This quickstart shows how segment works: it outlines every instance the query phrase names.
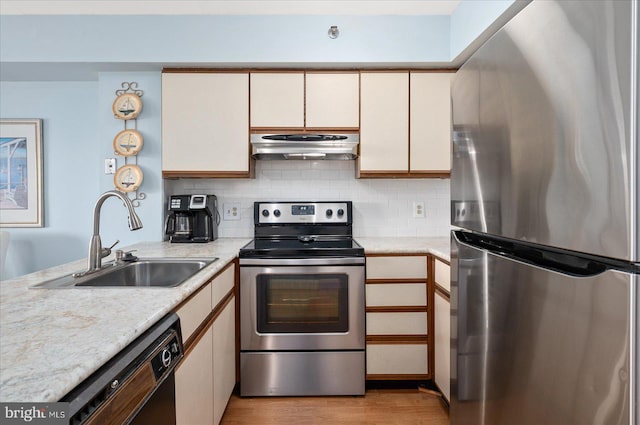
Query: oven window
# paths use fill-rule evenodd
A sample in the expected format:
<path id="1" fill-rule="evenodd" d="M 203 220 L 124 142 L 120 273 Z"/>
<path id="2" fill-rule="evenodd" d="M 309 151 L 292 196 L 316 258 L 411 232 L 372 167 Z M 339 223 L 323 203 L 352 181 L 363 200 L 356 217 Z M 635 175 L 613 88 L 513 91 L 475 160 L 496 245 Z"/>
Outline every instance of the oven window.
<path id="1" fill-rule="evenodd" d="M 310 333 L 333 332 L 347 332 L 349 320 L 348 313 L 348 276 L 344 274 L 265 274 L 257 276 L 257 314 L 258 318 L 257 329 L 259 333 Z"/>

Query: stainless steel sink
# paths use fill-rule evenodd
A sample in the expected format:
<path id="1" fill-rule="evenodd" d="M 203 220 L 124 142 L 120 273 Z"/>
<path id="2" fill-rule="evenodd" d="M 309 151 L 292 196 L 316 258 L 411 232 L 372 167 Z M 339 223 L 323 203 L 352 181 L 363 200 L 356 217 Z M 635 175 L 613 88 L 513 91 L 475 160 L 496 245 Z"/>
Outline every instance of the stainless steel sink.
<path id="1" fill-rule="evenodd" d="M 176 287 L 207 266 L 217 260 L 217 258 L 155 258 L 151 259 L 139 259 L 135 262 L 120 264 L 107 263 L 102 270 L 76 279 L 71 274 L 33 286 L 35 288 L 47 288 L 51 289 L 60 288 L 87 287 Z"/>

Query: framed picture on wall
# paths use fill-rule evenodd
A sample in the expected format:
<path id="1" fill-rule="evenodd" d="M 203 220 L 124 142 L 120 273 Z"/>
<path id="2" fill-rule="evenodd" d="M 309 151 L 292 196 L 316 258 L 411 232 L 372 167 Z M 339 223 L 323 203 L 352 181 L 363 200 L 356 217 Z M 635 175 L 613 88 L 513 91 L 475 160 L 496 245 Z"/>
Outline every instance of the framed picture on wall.
<path id="1" fill-rule="evenodd" d="M 0 227 L 43 227 L 43 184 L 42 141 L 42 119 L 0 119 Z"/>

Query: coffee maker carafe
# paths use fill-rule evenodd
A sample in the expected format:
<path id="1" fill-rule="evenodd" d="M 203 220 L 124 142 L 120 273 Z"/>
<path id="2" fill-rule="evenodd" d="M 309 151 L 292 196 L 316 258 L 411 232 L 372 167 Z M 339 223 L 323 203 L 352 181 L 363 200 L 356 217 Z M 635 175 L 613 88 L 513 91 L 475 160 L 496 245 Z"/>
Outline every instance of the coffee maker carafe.
<path id="1" fill-rule="evenodd" d="M 171 242 L 176 243 L 202 243 L 212 241 L 217 239 L 217 227 L 218 221 L 217 200 L 214 195 L 172 195 L 169 200 L 169 210 L 166 223 L 165 232 Z"/>

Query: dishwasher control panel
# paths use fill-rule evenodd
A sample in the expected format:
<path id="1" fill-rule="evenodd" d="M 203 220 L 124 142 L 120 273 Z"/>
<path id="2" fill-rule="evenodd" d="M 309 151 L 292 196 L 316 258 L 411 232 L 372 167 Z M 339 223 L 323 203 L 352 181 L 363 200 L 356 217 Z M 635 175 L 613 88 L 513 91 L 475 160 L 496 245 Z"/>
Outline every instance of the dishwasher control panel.
<path id="1" fill-rule="evenodd" d="M 182 357 L 182 345 L 178 339 L 178 335 L 173 332 L 161 345 L 151 359 L 151 363 L 154 375 L 156 380 L 160 380 L 166 372 L 172 369 L 177 361 Z"/>

